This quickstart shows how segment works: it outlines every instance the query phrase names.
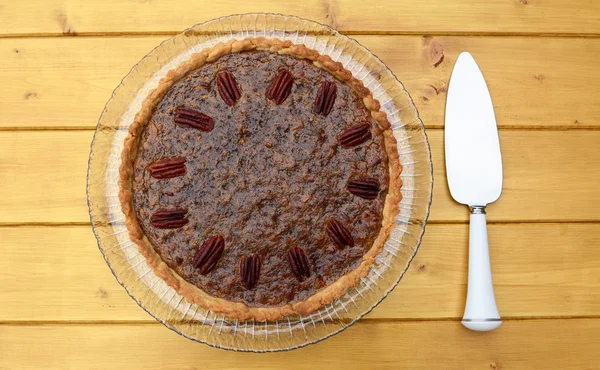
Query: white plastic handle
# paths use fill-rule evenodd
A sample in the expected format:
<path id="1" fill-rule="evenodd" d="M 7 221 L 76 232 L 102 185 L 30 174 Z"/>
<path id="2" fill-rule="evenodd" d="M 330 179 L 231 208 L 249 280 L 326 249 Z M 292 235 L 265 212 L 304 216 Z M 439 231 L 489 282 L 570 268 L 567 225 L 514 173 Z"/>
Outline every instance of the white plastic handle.
<path id="1" fill-rule="evenodd" d="M 468 287 L 466 305 L 464 314 L 462 324 L 469 329 L 477 331 L 489 331 L 498 327 L 502 324 L 497 308 L 493 288 L 489 255 L 488 244 L 486 217 L 483 207 L 477 207 L 470 216 L 469 258 L 468 275 Z"/>

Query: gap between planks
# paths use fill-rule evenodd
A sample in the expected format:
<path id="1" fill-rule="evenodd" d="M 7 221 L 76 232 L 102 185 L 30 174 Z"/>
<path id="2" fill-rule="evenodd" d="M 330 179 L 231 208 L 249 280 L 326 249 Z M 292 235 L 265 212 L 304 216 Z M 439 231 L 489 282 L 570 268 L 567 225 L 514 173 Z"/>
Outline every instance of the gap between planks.
<path id="1" fill-rule="evenodd" d="M 63 227 L 90 227 L 92 226 L 90 222 L 24 222 L 18 223 L 0 222 L 0 228 L 43 228 L 54 227 L 58 228 Z M 600 224 L 600 220 L 563 220 L 559 219 L 555 220 L 488 220 L 487 225 L 508 225 L 531 224 L 589 224 L 593 225 Z M 470 221 L 466 220 L 428 220 L 425 225 L 468 225 Z"/>
<path id="2" fill-rule="evenodd" d="M 150 318 L 147 320 L 60 320 L 48 320 L 34 321 L 30 320 L 0 321 L 0 326 L 75 326 L 79 325 L 84 326 L 99 326 L 108 325 L 131 326 L 159 326 L 164 324 L 154 319 Z M 429 323 L 442 322 L 460 322 L 462 318 L 447 317 L 449 318 L 384 318 L 378 319 L 366 318 L 362 318 L 356 322 L 360 324 L 383 323 L 404 323 L 425 322 Z M 600 315 L 580 315 L 576 316 L 526 316 L 502 317 L 502 322 L 515 321 L 541 321 L 564 320 L 579 320 L 600 319 Z"/>
<path id="3" fill-rule="evenodd" d="M 596 33 L 563 33 L 541 32 L 447 32 L 407 31 L 371 31 L 348 30 L 341 32 L 337 31 L 342 35 L 357 36 L 365 35 L 386 36 L 403 36 L 419 35 L 440 36 L 491 37 L 527 37 L 531 38 L 542 37 L 569 38 L 600 38 L 600 34 Z M 67 38 L 84 37 L 137 37 L 160 36 L 173 36 L 185 31 L 184 29 L 179 31 L 161 31 L 139 32 L 103 32 L 59 33 L 27 33 L 1 34 L 0 39 L 33 38 L 42 38 L 63 37 Z"/>
<path id="4" fill-rule="evenodd" d="M 498 131 L 580 131 L 600 131 L 600 126 L 596 125 L 581 125 L 576 127 L 570 126 L 521 126 L 517 125 L 513 126 L 505 126 L 507 125 L 498 127 Z M 0 132 L 28 132 L 51 131 L 55 131 L 59 132 L 64 131 L 74 132 L 81 131 L 95 131 L 97 127 L 85 126 L 47 126 L 31 127 L 5 126 L 0 128 Z M 425 133 L 428 130 L 444 130 L 444 125 L 430 125 L 425 128 Z"/>

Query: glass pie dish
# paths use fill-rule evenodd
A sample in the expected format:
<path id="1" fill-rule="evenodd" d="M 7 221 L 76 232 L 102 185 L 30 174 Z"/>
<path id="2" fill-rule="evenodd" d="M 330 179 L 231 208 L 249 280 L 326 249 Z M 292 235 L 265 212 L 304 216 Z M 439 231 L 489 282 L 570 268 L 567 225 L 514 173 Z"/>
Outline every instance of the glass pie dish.
<path id="1" fill-rule="evenodd" d="M 165 41 L 140 61 L 121 82 L 106 105 L 97 127 L 90 154 L 87 184 L 88 201 L 91 221 L 101 252 L 118 281 L 141 307 L 167 327 L 188 338 L 217 347 L 236 350 L 261 352 L 293 349 L 317 342 L 344 330 L 369 312 L 397 285 L 418 249 L 428 216 L 432 193 L 432 166 L 429 147 L 422 122 L 410 97 L 402 85 L 385 65 L 365 48 L 353 40 L 324 25 L 294 17 L 273 14 L 253 13 L 221 18 L 197 25 Z M 303 44 L 339 62 L 372 91 L 392 126 L 402 167 L 402 199 L 395 227 L 366 277 L 360 279 L 360 283 L 334 302 L 309 315 L 285 317 L 275 321 L 236 320 L 189 303 L 154 273 L 129 237 L 119 198 L 119 169 L 124 140 L 135 115 L 146 97 L 157 85 L 159 80 L 192 55 L 219 42 L 258 36 L 291 41 L 296 44 Z"/>

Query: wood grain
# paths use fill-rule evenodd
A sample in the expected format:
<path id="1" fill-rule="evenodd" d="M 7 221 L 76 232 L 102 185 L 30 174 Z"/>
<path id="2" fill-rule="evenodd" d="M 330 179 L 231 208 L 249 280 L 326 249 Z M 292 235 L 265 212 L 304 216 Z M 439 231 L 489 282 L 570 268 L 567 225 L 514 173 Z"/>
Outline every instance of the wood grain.
<path id="1" fill-rule="evenodd" d="M 93 131 L 74 132 L 56 131 L 31 132 L 19 131 L 17 132 L 0 132 L 0 193 L 10 195 L 0 197 L 0 223 L 45 222 L 89 222 L 85 189 L 86 183 L 87 163 Z"/>
<path id="2" fill-rule="evenodd" d="M 600 32 L 599 4 L 592 0 L 575 0 L 570 2 L 557 0 L 516 0 L 512 1 L 494 0 L 479 2 L 460 0 L 449 2 L 441 0 L 419 2 L 386 0 L 374 4 L 356 0 L 347 1 L 331 0 L 286 1 L 264 0 L 245 2 L 226 0 L 217 2 L 201 1 L 190 2 L 186 1 L 127 1 L 111 0 L 100 2 L 84 3 L 74 0 L 38 0 L 23 2 L 1 1 L 0 21 L 3 25 L 0 32 L 4 35 L 45 34 L 73 35 L 91 33 L 97 34 L 112 33 L 176 33 L 195 24 L 232 13 L 267 12 L 293 14 L 324 23 L 344 32 L 389 32 L 418 33 L 462 32 L 475 33 L 592 34 Z"/>
<path id="3" fill-rule="evenodd" d="M 411 36 L 356 36 L 357 40 L 381 58 L 404 84 L 414 101 L 425 124 L 429 127 L 442 127 L 447 86 L 454 62 L 461 51 L 468 50 L 475 56 L 485 74 L 495 105 L 497 120 L 500 127 L 546 128 L 600 128 L 600 97 L 595 90 L 600 83 L 600 70 L 594 66 L 600 51 L 600 39 L 505 37 L 463 37 L 447 36 L 433 37 Z M 0 79 L 4 82 L 0 93 L 0 128 L 93 128 L 112 92 L 134 64 L 162 41 L 165 37 L 138 37 L 94 38 L 32 38 L 0 39 Z"/>
<path id="4" fill-rule="evenodd" d="M 341 368 L 346 369 L 598 369 L 600 361 L 600 249 L 600 129 L 600 69 L 596 68 L 600 45 L 600 2 L 592 0 L 384 1 L 333 0 L 281 1 L 191 1 L 108 0 L 101 2 L 69 0 L 0 1 L 0 203 L 0 369 L 249 369 Z M 85 182 L 89 146 L 98 117 L 112 92 L 133 65 L 164 39 L 196 23 L 224 15 L 255 11 L 296 14 L 322 22 L 351 35 L 381 58 L 404 83 L 428 129 L 435 172 L 433 208 L 421 248 L 401 283 L 380 306 L 353 327 L 322 343 L 286 353 L 260 355 L 226 352 L 191 342 L 169 331 L 144 312 L 115 280 L 97 248 L 87 213 Z M 449 198 L 444 171 L 442 128 L 447 85 L 454 61 L 463 49 L 472 52 L 482 69 L 494 100 L 502 144 L 505 176 L 504 192 L 499 202 L 488 207 L 490 249 L 498 305 L 505 322 L 497 331 L 486 333 L 469 332 L 459 324 L 465 297 L 467 264 L 468 212 Z"/>
<path id="5" fill-rule="evenodd" d="M 63 322 L 68 321 L 136 321 L 155 322 L 126 293 L 116 281 L 96 247 L 96 242 L 90 227 L 0 227 L 0 236 L 3 246 L 0 250 L 0 303 L 0 322 L 27 321 Z M 503 318 L 595 316 L 600 315 L 600 297 L 596 292 L 600 290 L 600 224 L 505 224 L 489 226 L 489 231 L 496 297 Z M 467 225 L 429 225 L 420 250 L 402 281 L 389 297 L 369 315 L 368 319 L 459 319 L 463 314 L 467 272 Z"/>
<path id="6" fill-rule="evenodd" d="M 500 200 L 488 207 L 488 221 L 579 221 L 600 220 L 600 166 L 600 152 L 596 149 L 600 143 L 600 131 L 535 131 L 509 130 L 500 132 L 504 166 L 504 188 Z M 86 168 L 93 131 L 41 131 L 37 132 L 5 131 L 0 134 L 0 191 L 11 196 L 0 197 L 0 224 L 31 223 L 89 223 L 85 191 Z M 443 130 L 427 130 L 432 150 L 435 183 L 432 209 L 430 219 L 435 222 L 452 221 L 467 221 L 468 209 L 451 200 L 446 184 L 443 151 Z"/>
<path id="7" fill-rule="evenodd" d="M 125 325 L 63 326 L 0 326 L 0 369 L 38 369 L 42 363 L 45 369 L 167 369 L 332 369 L 382 369 L 399 368 L 422 369 L 442 368 L 447 369 L 562 369 L 596 369 L 600 358 L 597 344 L 600 339 L 600 319 L 580 319 L 576 320 L 542 320 L 505 322 L 496 332 L 477 333 L 466 330 L 457 322 L 370 323 L 360 322 L 344 332 L 321 343 L 289 352 L 266 354 L 254 354 L 227 352 L 196 343 L 179 336 L 158 324 L 138 326 Z"/>

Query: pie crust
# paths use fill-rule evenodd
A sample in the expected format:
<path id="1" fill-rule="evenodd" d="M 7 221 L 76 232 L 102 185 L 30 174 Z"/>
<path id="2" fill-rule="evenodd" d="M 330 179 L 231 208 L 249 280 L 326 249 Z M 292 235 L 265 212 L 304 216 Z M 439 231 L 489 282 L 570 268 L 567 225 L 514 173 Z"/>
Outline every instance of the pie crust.
<path id="1" fill-rule="evenodd" d="M 229 318 L 242 320 L 255 319 L 259 321 L 276 320 L 289 315 L 307 315 L 333 302 L 346 293 L 349 288 L 357 286 L 361 277 L 366 276 L 377 255 L 381 252 L 395 225 L 395 219 L 399 212 L 400 190 L 402 184 L 400 176 L 401 168 L 395 139 L 385 113 L 380 111 L 380 103 L 374 99 L 370 90 L 366 87 L 338 62 L 309 48 L 286 41 L 258 37 L 221 43 L 194 55 L 174 69 L 168 72 L 155 89 L 148 94 L 129 129 L 129 135 L 125 140 L 121 158 L 119 199 L 126 218 L 126 224 L 131 240 L 138 245 L 140 253 L 146 258 L 148 264 L 157 275 L 189 302 L 223 315 Z M 185 280 L 164 262 L 140 227 L 133 202 L 133 188 L 134 166 L 138 152 L 139 139 L 155 108 L 173 84 L 190 72 L 227 54 L 246 52 L 255 50 L 283 54 L 309 60 L 316 66 L 326 71 L 351 88 L 362 99 L 372 118 L 382 131 L 384 146 L 388 157 L 389 173 L 388 192 L 385 199 L 381 229 L 371 248 L 365 253 L 359 266 L 304 300 L 278 306 L 259 307 L 215 297 Z"/>

